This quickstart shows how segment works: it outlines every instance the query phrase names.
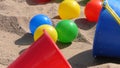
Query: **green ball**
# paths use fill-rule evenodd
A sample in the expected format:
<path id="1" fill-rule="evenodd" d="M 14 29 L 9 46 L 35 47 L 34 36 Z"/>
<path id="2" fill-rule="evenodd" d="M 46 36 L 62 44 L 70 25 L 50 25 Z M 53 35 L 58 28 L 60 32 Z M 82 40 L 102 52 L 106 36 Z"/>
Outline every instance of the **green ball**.
<path id="1" fill-rule="evenodd" d="M 78 27 L 77 26 L 73 21 L 69 20 L 63 20 L 59 22 L 58 23 L 55 28 L 56 28 L 58 35 L 58 41 L 65 43 L 67 43 L 71 42 L 77 37 L 78 33 Z"/>

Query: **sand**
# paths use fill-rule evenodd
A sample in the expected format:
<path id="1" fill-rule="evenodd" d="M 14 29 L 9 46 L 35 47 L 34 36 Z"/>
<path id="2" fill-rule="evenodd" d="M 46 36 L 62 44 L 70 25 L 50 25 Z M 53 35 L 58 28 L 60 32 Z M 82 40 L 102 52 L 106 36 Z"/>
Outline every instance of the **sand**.
<path id="1" fill-rule="evenodd" d="M 57 23 L 57 22 L 61 20 L 58 16 L 58 12 L 57 12 L 59 4 L 59 2 L 55 1 L 45 4 L 39 4 L 39 5 L 32 2 L 30 1 L 32 0 L 0 0 L 0 68 L 5 68 L 11 63 L 26 49 L 34 42 L 33 39 L 32 35 L 30 34 L 29 27 L 29 22 L 32 17 L 37 14 L 45 14 L 51 18 L 55 26 Z M 79 34 L 77 38 L 70 44 L 57 43 L 58 46 L 65 57 L 70 63 L 71 64 L 73 68 L 118 68 L 120 67 L 119 63 L 119 59 L 113 59 L 105 58 L 95 59 L 92 55 L 92 51 L 94 35 L 96 27 L 96 24 L 92 23 L 94 24 L 89 23 L 85 18 L 84 13 L 85 1 L 83 0 L 77 0 L 78 2 L 81 6 L 81 14 L 79 18 L 75 19 L 74 20 L 78 26 L 79 30 Z"/>

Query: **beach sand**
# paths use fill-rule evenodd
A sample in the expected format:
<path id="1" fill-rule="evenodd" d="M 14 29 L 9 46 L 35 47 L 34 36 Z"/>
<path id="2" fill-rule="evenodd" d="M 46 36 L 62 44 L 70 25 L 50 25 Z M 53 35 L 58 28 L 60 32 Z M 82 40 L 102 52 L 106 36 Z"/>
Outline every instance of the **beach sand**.
<path id="1" fill-rule="evenodd" d="M 0 0 L 0 68 L 7 68 L 7 66 L 11 63 L 23 52 L 34 42 L 33 39 L 32 35 L 30 34 L 29 27 L 29 22 L 32 17 L 37 14 L 44 14 L 50 17 L 55 25 L 57 24 L 57 22 L 61 20 L 58 15 L 58 11 L 59 2 L 57 1 L 53 1 L 49 3 L 43 4 L 36 4 L 34 3 L 30 0 Z M 120 61 L 117 59 L 113 59 L 105 58 L 95 59 L 92 55 L 92 51 L 94 35 L 96 27 L 96 25 L 95 23 L 91 23 L 85 19 L 84 13 L 85 1 L 86 0 L 78 0 L 78 2 L 81 6 L 81 14 L 79 18 L 74 19 L 74 20 L 78 26 L 79 30 L 79 34 L 77 38 L 70 44 L 65 44 L 58 42 L 57 43 L 58 46 L 65 57 L 70 63 L 71 64 L 73 68 L 120 68 L 120 64 L 119 66 Z"/>

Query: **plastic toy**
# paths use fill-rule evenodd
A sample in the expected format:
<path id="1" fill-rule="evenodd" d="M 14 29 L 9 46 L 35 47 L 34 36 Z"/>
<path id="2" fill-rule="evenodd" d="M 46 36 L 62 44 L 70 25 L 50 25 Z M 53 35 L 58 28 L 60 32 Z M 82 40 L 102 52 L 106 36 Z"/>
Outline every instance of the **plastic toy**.
<path id="1" fill-rule="evenodd" d="M 35 30 L 40 26 L 44 24 L 47 24 L 52 25 L 52 22 L 49 17 L 43 14 L 37 14 L 39 15 L 35 15 L 31 20 L 29 24 L 29 28 L 32 34 L 34 35 Z"/>
<path id="2" fill-rule="evenodd" d="M 101 9 L 102 9 L 102 1 L 100 0 L 90 0 L 92 1 L 88 2 L 85 8 L 84 12 L 87 20 L 91 22 L 96 23 L 98 21 Z"/>
<path id="3" fill-rule="evenodd" d="M 71 1 L 66 0 L 64 1 L 62 1 L 59 6 L 58 11 L 59 15 L 61 18 L 62 19 L 72 19 L 80 16 L 80 5 L 74 0 L 69 0 Z"/>
<path id="4" fill-rule="evenodd" d="M 66 1 L 73 1 L 71 0 L 63 0 Z M 74 1 L 76 0 L 72 0 Z"/>
<path id="5" fill-rule="evenodd" d="M 95 57 L 100 56 L 111 57 L 120 58 L 120 40 L 119 42 L 120 38 L 120 24 L 119 26 L 120 22 L 120 17 L 119 19 L 120 15 L 120 6 L 117 6 L 120 4 L 120 0 L 105 0 L 105 2 L 103 4 L 104 7 L 102 9 L 99 20 L 97 26 L 95 34 L 95 36 L 93 48 L 93 54 Z"/>
<path id="6" fill-rule="evenodd" d="M 34 2 L 38 4 L 50 2 L 52 0 L 33 0 Z"/>
<path id="7" fill-rule="evenodd" d="M 64 57 L 57 46 L 52 40 L 46 31 L 44 31 L 43 35 L 36 41 L 24 52 L 10 65 L 9 64 L 8 68 L 72 68 L 70 64 L 68 62 Z"/>
<path id="8" fill-rule="evenodd" d="M 34 34 L 34 39 L 35 41 L 40 37 L 42 36 L 44 28 L 47 32 L 48 32 L 51 38 L 56 42 L 58 37 L 57 31 L 56 30 L 53 26 L 47 25 L 41 25 L 43 26 L 39 26 L 36 30 Z"/>
<path id="9" fill-rule="evenodd" d="M 77 37 L 78 33 L 78 27 L 77 26 L 73 21 L 69 20 L 64 20 L 60 21 L 56 26 L 56 29 L 58 33 L 58 41 L 65 43 L 67 43 L 71 42 Z"/>

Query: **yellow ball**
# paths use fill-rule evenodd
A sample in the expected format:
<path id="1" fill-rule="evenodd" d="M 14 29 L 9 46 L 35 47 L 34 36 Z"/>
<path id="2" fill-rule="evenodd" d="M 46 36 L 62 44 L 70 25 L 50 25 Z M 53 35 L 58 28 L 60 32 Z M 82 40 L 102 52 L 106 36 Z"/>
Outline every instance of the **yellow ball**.
<path id="1" fill-rule="evenodd" d="M 40 37 L 43 35 L 43 31 L 45 28 L 46 31 L 50 36 L 53 40 L 54 41 L 56 42 L 58 37 L 57 31 L 56 30 L 53 26 L 47 25 L 43 25 L 39 26 L 36 30 L 34 34 L 34 39 L 35 41 Z"/>
<path id="2" fill-rule="evenodd" d="M 58 10 L 59 16 L 63 19 L 71 19 L 76 18 L 80 16 L 80 5 L 74 0 L 64 0 L 64 1 L 60 3 Z"/>
<path id="3" fill-rule="evenodd" d="M 70 0 L 63 0 L 66 1 L 72 1 Z M 76 0 L 74 0 L 74 1 L 75 1 Z"/>

